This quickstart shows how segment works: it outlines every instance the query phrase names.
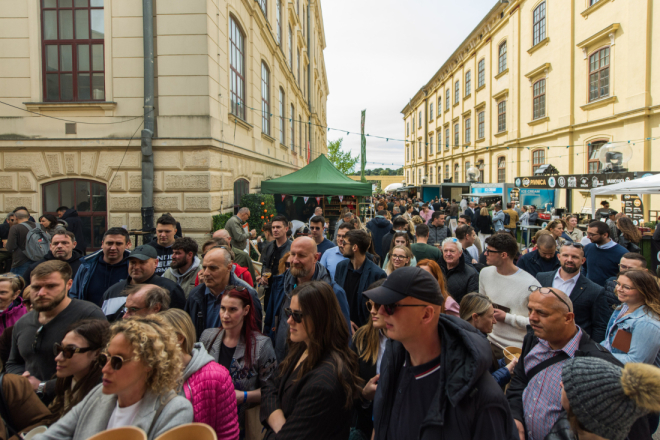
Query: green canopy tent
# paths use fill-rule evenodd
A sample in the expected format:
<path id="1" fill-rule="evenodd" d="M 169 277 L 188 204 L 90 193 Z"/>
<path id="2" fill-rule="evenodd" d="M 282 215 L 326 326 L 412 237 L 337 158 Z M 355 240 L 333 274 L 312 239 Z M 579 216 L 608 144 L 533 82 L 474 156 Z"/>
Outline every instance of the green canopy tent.
<path id="1" fill-rule="evenodd" d="M 352 180 L 339 171 L 324 155 L 320 155 L 316 159 L 300 170 L 282 177 L 261 182 L 261 192 L 265 194 L 275 194 L 303 196 L 372 196 L 372 183 L 363 183 Z"/>

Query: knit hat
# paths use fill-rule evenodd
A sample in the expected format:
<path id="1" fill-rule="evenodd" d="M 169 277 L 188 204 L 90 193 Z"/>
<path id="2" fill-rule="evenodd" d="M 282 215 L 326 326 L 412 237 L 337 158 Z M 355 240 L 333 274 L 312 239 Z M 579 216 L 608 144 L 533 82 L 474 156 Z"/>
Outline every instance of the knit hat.
<path id="1" fill-rule="evenodd" d="M 650 365 L 638 363 L 629 363 L 623 368 L 604 360 L 591 357 L 578 357 L 565 362 L 562 372 L 562 381 L 572 411 L 586 431 L 611 440 L 625 440 L 633 423 L 640 417 L 652 412 L 660 412 L 660 369 Z"/>

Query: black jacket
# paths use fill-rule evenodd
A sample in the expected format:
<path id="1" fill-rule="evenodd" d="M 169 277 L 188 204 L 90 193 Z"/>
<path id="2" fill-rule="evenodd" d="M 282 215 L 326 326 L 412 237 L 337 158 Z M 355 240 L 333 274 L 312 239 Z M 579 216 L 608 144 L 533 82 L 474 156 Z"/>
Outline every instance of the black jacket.
<path id="1" fill-rule="evenodd" d="M 477 213 L 473 222 L 474 230 L 485 235 L 492 234 L 493 232 L 493 226 L 492 219 L 489 215 L 487 216 L 483 216 Z"/>
<path id="2" fill-rule="evenodd" d="M 560 267 L 560 263 L 556 255 L 553 259 L 549 260 L 544 259 L 539 254 L 537 249 L 522 256 L 518 259 L 517 266 L 527 272 L 535 278 L 539 272 L 540 273 L 558 270 Z"/>
<path id="3" fill-rule="evenodd" d="M 184 309 L 186 302 L 185 294 L 179 285 L 172 281 L 154 274 L 153 276 L 141 284 L 151 284 L 156 285 L 165 289 L 170 293 L 170 308 Z M 124 296 L 123 291 L 130 283 L 132 279 L 129 275 L 127 279 L 113 285 L 103 294 L 103 302 L 107 301 L 113 298 L 118 298 Z M 108 320 L 112 321 L 111 316 L 117 317 L 116 315 L 112 314 L 108 316 Z"/>
<path id="4" fill-rule="evenodd" d="M 618 244 L 622 246 L 628 250 L 628 252 L 641 253 L 641 248 L 639 247 L 639 243 L 635 243 L 630 241 L 622 234 L 620 234 L 618 238 Z"/>
<path id="5" fill-rule="evenodd" d="M 539 342 L 539 340 L 534 334 L 532 328 L 528 326 L 526 335 L 523 342 L 522 351 L 518 362 L 514 370 L 513 377 L 506 394 L 514 419 L 524 423 L 523 393 L 529 381 L 525 372 L 525 368 L 524 359 Z M 623 366 L 609 351 L 591 339 L 589 335 L 583 331 L 575 357 L 582 356 L 589 356 L 601 359 L 612 363 L 618 366 Z M 635 422 L 629 434 L 629 439 L 640 440 L 651 440 L 651 435 L 649 431 L 647 417 L 642 417 Z M 554 431 L 558 435 L 561 430 L 558 429 Z M 561 439 L 562 437 L 554 437 Z"/>
<path id="6" fill-rule="evenodd" d="M 84 257 L 86 252 L 87 244 L 84 236 L 82 222 L 75 208 L 70 208 L 62 215 L 61 220 L 64 220 L 67 224 L 66 229 L 74 234 L 77 242 L 75 249 L 79 250 Z"/>
<path id="7" fill-rule="evenodd" d="M 465 258 L 465 251 L 460 257 L 458 266 L 452 269 L 447 269 L 447 264 L 442 255 L 439 263 L 446 281 L 446 288 L 448 292 L 459 305 L 463 297 L 468 293 L 479 291 L 479 274 L 473 266 L 466 263 Z"/>
<path id="8" fill-rule="evenodd" d="M 384 236 L 392 230 L 392 225 L 385 217 L 377 216 L 366 224 L 366 228 L 370 231 L 376 254 L 378 254 L 382 263 L 385 259 L 385 256 L 389 249 L 382 249 L 382 241 Z"/>
<path id="9" fill-rule="evenodd" d="M 357 325 L 361 326 L 367 323 L 370 318 L 370 315 L 366 307 L 367 298 L 362 293 L 374 282 L 388 276 L 385 272 L 369 259 L 365 259 L 362 274 L 357 291 L 359 308 L 358 311 L 358 320 Z M 350 259 L 345 259 L 337 264 L 335 274 L 335 282 L 346 291 L 346 279 L 350 263 Z M 350 303 L 349 308 L 350 311 Z"/>
<path id="10" fill-rule="evenodd" d="M 83 257 L 82 253 L 78 250 L 74 248 L 72 253 L 72 257 L 66 261 L 72 269 L 72 274 L 71 279 L 74 279 L 79 267 L 81 263 L 80 259 Z M 24 275 L 26 286 L 30 285 L 30 276 L 32 271 L 40 264 L 44 262 L 56 259 L 50 250 L 44 257 L 43 259 L 30 265 Z"/>
<path id="11" fill-rule="evenodd" d="M 279 266 L 279 261 L 271 261 L 277 248 L 276 240 L 273 240 L 267 243 L 266 243 L 261 254 L 260 262 L 263 264 L 263 269 L 275 269 L 275 272 L 272 274 L 277 274 L 277 269 Z M 280 254 L 280 259 L 285 253 L 289 252 L 292 241 L 287 239 Z M 256 282 L 256 278 L 254 281 Z"/>
<path id="12" fill-rule="evenodd" d="M 429 233 L 428 244 L 433 245 L 436 243 L 442 244 L 443 240 L 452 235 L 449 229 L 446 225 L 440 226 L 435 226 L 429 223 Z"/>
<path id="13" fill-rule="evenodd" d="M 198 339 L 206 328 L 208 296 L 205 294 L 206 288 L 205 283 L 201 283 L 191 290 L 183 308 L 191 317 L 196 333 Z M 250 293 L 255 307 L 255 316 L 257 320 L 257 326 L 261 331 L 262 323 L 263 309 L 257 293 L 249 284 L 238 278 L 231 272 L 228 284 L 245 286 Z"/>
<path id="14" fill-rule="evenodd" d="M 433 404 L 420 427 L 420 440 L 442 439 L 451 440 L 511 440 L 518 439 L 518 432 L 502 391 L 489 371 L 492 361 L 492 354 L 487 339 L 480 335 L 476 329 L 468 323 L 454 316 L 440 315 L 438 330 L 441 341 L 441 354 L 440 385 L 436 393 Z M 404 363 L 406 351 L 402 344 L 389 339 L 381 364 L 381 373 L 374 403 L 374 414 L 375 440 L 383 440 L 387 438 L 390 419 L 397 416 L 390 413 L 395 399 L 398 376 Z"/>
<path id="15" fill-rule="evenodd" d="M 156 250 L 158 257 L 158 265 L 154 273 L 159 276 L 163 276 L 164 274 L 170 266 L 173 251 L 172 247 L 165 247 L 159 244 L 156 236 L 151 242 L 145 243 L 150 246 L 151 246 Z M 179 237 L 175 235 L 175 238 L 179 238 Z"/>
<path id="16" fill-rule="evenodd" d="M 11 227 L 11 226 L 6 220 L 1 224 L 0 225 L 0 240 L 7 240 L 8 238 L 9 231 Z"/>
<path id="17" fill-rule="evenodd" d="M 582 330 L 590 335 L 593 340 L 600 343 L 605 339 L 605 335 L 608 323 L 613 311 L 610 306 L 607 300 L 605 289 L 582 275 L 580 275 L 573 290 L 570 295 L 571 303 L 572 301 L 575 317 L 575 322 Z M 552 287 L 553 280 L 557 271 L 537 273 L 536 277 L 542 287 Z"/>

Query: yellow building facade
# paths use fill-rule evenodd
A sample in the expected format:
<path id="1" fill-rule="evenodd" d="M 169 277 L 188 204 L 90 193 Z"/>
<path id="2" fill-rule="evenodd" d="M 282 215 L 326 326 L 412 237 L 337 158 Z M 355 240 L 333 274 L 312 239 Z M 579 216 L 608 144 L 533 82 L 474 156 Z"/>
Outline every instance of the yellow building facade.
<path id="1" fill-rule="evenodd" d="M 598 154 L 602 145 L 608 142 L 629 142 L 634 154 L 627 166 L 630 171 L 660 170 L 660 141 L 660 82 L 651 80 L 660 76 L 660 46 L 651 42 L 660 29 L 660 11 L 651 0 L 628 2 L 609 0 L 512 0 L 506 4 L 497 3 L 449 58 L 403 109 L 405 137 L 405 181 L 411 185 L 442 183 L 444 179 L 465 183 L 467 167 L 476 166 L 481 170 L 480 181 L 486 183 L 513 183 L 517 176 L 532 176 L 535 169 L 542 164 L 552 164 L 563 174 L 586 174 L 599 171 Z M 573 190 L 573 212 L 587 205 L 588 191 Z M 645 208 L 660 209 L 660 201 L 645 196 Z M 564 206 L 566 196 L 562 194 L 559 206 Z"/>
<path id="2" fill-rule="evenodd" d="M 155 218 L 168 211 L 181 223 L 185 234 L 201 239 L 211 230 L 211 216 L 233 210 L 244 193 L 258 191 L 262 181 L 290 173 L 307 164 L 308 148 L 312 159 L 326 152 L 326 101 L 329 91 L 324 61 L 325 35 L 320 1 L 302 0 L 153 0 L 154 64 L 155 75 L 154 198 Z M 143 12 L 141 0 L 0 0 L 0 101 L 12 106 L 0 104 L 0 214 L 23 205 L 36 215 L 54 211 L 59 204 L 78 208 L 92 248 L 98 248 L 106 227 L 141 228 L 141 162 L 140 133 L 144 102 Z"/>

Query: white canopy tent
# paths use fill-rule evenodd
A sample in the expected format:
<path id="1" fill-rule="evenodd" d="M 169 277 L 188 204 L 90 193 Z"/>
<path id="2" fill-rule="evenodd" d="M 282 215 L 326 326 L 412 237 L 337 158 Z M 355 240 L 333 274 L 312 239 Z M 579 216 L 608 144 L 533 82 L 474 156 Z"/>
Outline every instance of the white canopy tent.
<path id="1" fill-rule="evenodd" d="M 595 197 L 600 195 L 621 194 L 660 194 L 660 174 L 656 174 L 647 176 L 637 179 L 597 188 L 591 189 L 591 201 L 592 213 L 595 213 L 596 209 Z"/>
<path id="2" fill-rule="evenodd" d="M 384 188 L 384 192 L 394 192 L 399 189 L 403 187 L 403 184 L 399 183 L 393 183 Z"/>

